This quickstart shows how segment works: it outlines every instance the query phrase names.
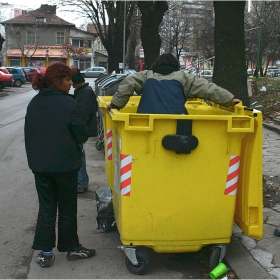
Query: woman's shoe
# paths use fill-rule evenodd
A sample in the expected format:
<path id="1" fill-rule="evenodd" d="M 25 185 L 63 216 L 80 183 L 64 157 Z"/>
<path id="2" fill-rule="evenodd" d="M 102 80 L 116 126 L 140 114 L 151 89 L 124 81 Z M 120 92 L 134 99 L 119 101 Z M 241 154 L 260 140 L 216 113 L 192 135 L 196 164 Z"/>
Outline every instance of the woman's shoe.
<path id="1" fill-rule="evenodd" d="M 84 188 L 78 187 L 78 194 L 79 194 L 83 193 L 87 191 L 87 188 Z"/>

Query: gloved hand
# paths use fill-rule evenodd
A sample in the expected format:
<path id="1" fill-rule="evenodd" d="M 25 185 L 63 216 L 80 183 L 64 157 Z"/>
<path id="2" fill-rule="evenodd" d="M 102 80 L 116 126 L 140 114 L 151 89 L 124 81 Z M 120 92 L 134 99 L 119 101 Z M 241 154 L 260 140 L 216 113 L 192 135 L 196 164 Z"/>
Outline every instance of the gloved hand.
<path id="1" fill-rule="evenodd" d="M 118 107 L 112 103 L 108 104 L 110 105 L 106 105 L 108 106 L 106 107 L 109 112 L 111 109 L 118 109 Z"/>

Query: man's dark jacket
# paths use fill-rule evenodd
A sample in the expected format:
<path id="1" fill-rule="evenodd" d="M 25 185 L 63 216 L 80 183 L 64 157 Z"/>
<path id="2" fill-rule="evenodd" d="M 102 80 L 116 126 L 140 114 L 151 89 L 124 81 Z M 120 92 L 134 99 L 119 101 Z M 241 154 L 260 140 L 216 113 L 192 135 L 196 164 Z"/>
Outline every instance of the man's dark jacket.
<path id="1" fill-rule="evenodd" d="M 82 155 L 81 150 L 78 144 L 86 142 L 89 136 L 89 130 L 80 109 L 79 105 L 71 95 L 63 93 L 51 88 L 43 88 L 30 102 L 27 108 L 24 131 L 25 133 L 25 144 L 28 162 L 30 169 L 35 173 L 63 173 L 78 170 L 82 163 Z"/>
<path id="2" fill-rule="evenodd" d="M 79 103 L 82 113 L 83 114 L 88 126 L 90 130 L 90 136 L 93 137 L 98 136 L 97 125 L 97 118 L 96 114 L 98 109 L 98 107 L 95 95 L 92 89 L 87 82 L 85 84 L 78 88 L 74 89 L 74 94 L 75 100 Z"/>

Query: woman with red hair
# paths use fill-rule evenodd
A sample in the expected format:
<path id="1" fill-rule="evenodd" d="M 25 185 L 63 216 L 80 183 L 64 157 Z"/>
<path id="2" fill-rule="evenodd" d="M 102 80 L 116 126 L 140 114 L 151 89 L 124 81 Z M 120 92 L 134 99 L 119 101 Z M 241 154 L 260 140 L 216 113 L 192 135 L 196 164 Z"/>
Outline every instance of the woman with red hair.
<path id="1" fill-rule="evenodd" d="M 35 250 L 41 250 L 36 259 L 37 263 L 42 267 L 50 267 L 55 258 L 52 250 L 56 245 L 56 232 L 55 232 L 57 209 L 58 209 L 58 236 L 57 249 L 61 252 L 68 252 L 67 255 L 68 260 L 74 260 L 92 257 L 95 253 L 95 249 L 86 249 L 79 243 L 79 239 L 77 233 L 77 189 L 78 171 L 82 163 L 82 152 L 79 145 L 87 141 L 89 134 L 89 130 L 81 112 L 78 103 L 74 100 L 73 96 L 68 94 L 70 89 L 73 84 L 71 78 L 73 73 L 71 69 L 63 63 L 57 62 L 50 65 L 44 74 L 37 74 L 32 83 L 32 87 L 39 92 L 30 102 L 27 108 L 24 131 L 25 133 L 25 144 L 28 162 L 30 168 L 34 174 L 39 203 L 39 210 L 35 235 L 32 248 Z"/>

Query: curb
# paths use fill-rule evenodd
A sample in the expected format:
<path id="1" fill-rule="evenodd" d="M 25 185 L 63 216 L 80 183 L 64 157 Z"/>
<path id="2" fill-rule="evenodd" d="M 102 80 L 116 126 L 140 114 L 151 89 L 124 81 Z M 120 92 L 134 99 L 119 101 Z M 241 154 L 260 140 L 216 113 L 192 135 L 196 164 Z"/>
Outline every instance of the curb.
<path id="1" fill-rule="evenodd" d="M 8 96 L 8 93 L 6 92 L 0 92 L 0 97 Z"/>
<path id="2" fill-rule="evenodd" d="M 274 131 L 280 135 L 280 126 L 278 125 L 272 124 L 265 122 L 263 122 L 263 126 L 269 129 Z"/>
<path id="3" fill-rule="evenodd" d="M 251 253 L 245 248 L 237 237 L 233 235 L 231 242 L 227 246 L 227 251 L 225 259 L 231 269 L 235 274 L 238 279 L 272 279 L 276 277 L 274 277 L 266 271 L 264 267 L 252 257 Z"/>

